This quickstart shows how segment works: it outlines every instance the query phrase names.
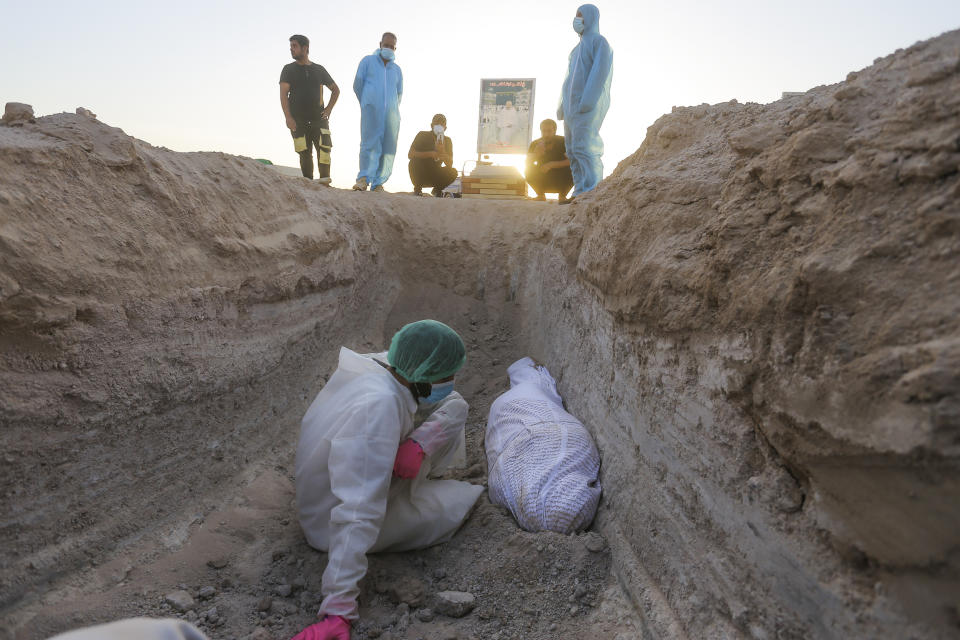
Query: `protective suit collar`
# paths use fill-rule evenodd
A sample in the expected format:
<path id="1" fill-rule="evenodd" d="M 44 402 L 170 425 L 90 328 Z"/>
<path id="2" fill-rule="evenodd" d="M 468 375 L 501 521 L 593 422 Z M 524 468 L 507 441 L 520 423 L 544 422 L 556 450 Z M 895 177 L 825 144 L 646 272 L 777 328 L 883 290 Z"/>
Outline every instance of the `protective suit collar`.
<path id="1" fill-rule="evenodd" d="M 418 406 L 411 392 L 393 376 L 391 372 L 375 361 L 387 362 L 387 352 L 366 354 L 359 354 L 345 347 L 341 347 L 339 358 L 338 368 L 345 371 L 358 374 L 369 373 L 374 373 L 387 376 L 398 387 L 403 390 L 402 396 L 406 409 L 412 414 L 417 411 Z"/>
<path id="2" fill-rule="evenodd" d="M 578 10 L 582 15 L 584 26 L 584 32 L 580 35 L 585 36 L 591 33 L 599 33 L 599 10 L 595 5 L 589 4 L 579 6 Z"/>
<path id="3" fill-rule="evenodd" d="M 382 62 L 386 62 L 388 66 L 390 64 L 395 64 L 395 60 L 390 60 L 388 61 L 383 59 L 380 53 L 382 49 L 378 48 L 373 51 L 373 55 L 374 55 Z"/>

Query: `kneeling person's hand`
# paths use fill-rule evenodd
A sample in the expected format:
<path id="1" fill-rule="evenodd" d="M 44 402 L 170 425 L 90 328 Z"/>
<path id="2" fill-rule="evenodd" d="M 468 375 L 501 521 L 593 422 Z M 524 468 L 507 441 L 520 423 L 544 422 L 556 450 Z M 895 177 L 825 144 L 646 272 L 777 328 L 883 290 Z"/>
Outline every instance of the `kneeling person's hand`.
<path id="1" fill-rule="evenodd" d="M 393 470 L 394 477 L 409 479 L 416 477 L 419 472 L 423 460 L 426 455 L 421 446 L 414 440 L 408 439 L 401 443 L 398 449 Z"/>
<path id="2" fill-rule="evenodd" d="M 327 616 L 319 622 L 309 626 L 295 636 L 292 640 L 350 640 L 350 625 L 349 621 L 341 616 Z"/>

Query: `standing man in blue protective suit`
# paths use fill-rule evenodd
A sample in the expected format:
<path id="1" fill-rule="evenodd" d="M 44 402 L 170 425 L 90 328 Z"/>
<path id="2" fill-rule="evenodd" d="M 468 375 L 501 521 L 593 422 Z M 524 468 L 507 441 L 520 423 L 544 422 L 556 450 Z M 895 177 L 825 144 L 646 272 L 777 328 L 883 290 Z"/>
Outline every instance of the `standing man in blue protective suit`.
<path id="1" fill-rule="evenodd" d="M 564 121 L 564 137 L 574 183 L 573 197 L 594 189 L 602 178 L 602 161 L 603 145 L 599 131 L 610 104 L 610 89 L 612 74 L 613 52 L 607 41 L 599 32 L 599 9 L 591 3 L 579 7 L 572 26 L 580 36 L 580 42 L 572 51 L 569 58 L 568 72 L 563 84 L 558 119 Z"/>
<path id="2" fill-rule="evenodd" d="M 399 110 L 403 89 L 402 71 L 394 61 L 397 39 L 392 32 L 383 33 L 379 49 L 362 59 L 358 67 L 353 87 L 361 106 L 361 145 L 359 159 L 359 172 L 353 190 L 364 191 L 369 186 L 372 191 L 383 191 L 383 184 L 390 178 L 396 153 L 400 119 Z"/>

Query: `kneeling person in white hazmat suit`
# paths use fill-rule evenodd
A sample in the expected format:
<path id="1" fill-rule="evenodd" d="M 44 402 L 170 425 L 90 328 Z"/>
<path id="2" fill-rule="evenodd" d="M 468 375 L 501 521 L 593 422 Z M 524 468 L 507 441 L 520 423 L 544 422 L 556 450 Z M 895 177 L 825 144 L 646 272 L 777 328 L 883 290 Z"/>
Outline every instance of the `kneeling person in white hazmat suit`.
<path id="1" fill-rule="evenodd" d="M 310 545 L 329 554 L 322 580 L 323 599 L 318 614 L 321 620 L 296 636 L 297 640 L 349 639 L 349 624 L 357 618 L 358 583 L 367 571 L 367 552 L 401 551 L 425 548 L 449 540 L 463 522 L 484 488 L 461 481 L 427 479 L 463 456 L 467 403 L 453 388 L 455 375 L 465 362 L 465 344 L 453 329 L 435 320 L 423 320 L 406 325 L 394 335 L 388 353 L 362 355 L 341 347 L 338 368 L 314 400 L 303 419 L 295 466 L 296 494 L 300 524 Z M 414 422 L 418 407 L 428 407 L 433 413 L 417 428 Z"/>
<path id="2" fill-rule="evenodd" d="M 593 520 L 602 492 L 599 480 L 600 456 L 589 433 L 580 421 L 565 410 L 554 380 L 546 368 L 529 358 L 524 358 L 513 363 L 508 369 L 511 388 L 493 402 L 489 413 L 485 439 L 489 474 L 488 483 L 491 502 L 507 507 L 521 527 L 529 531 L 547 530 L 567 534 L 585 529 Z"/>

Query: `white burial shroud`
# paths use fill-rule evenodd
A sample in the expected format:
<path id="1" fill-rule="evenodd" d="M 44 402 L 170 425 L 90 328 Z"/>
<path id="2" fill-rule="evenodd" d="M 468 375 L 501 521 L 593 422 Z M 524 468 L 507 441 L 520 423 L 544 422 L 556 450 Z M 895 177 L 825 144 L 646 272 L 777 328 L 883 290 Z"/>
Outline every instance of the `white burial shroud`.
<path id="1" fill-rule="evenodd" d="M 582 423 L 564 409 L 553 378 L 545 367 L 537 365 L 531 358 L 522 358 L 508 367 L 511 389 L 495 399 L 489 414 L 485 438 L 489 473 L 489 493 L 491 501 L 509 509 L 521 527 L 530 531 L 548 530 L 566 534 L 585 529 L 593 519 L 602 492 L 599 480 L 600 457 L 592 438 Z"/>

